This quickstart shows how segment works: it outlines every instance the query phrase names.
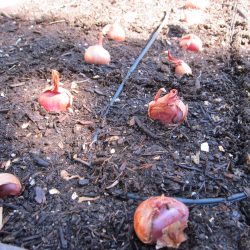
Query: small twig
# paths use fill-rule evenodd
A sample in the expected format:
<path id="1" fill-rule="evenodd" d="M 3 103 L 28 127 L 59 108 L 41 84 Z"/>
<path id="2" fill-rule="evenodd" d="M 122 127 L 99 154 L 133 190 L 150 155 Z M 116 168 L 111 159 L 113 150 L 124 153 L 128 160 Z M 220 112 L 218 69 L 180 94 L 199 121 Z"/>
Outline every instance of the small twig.
<path id="1" fill-rule="evenodd" d="M 91 168 L 91 164 L 83 160 L 76 157 L 73 157 L 73 159 L 77 162 L 79 162 L 88 167 Z"/>
<path id="2" fill-rule="evenodd" d="M 19 83 L 14 84 L 10 85 L 8 85 L 12 88 L 17 87 L 25 85 L 25 82 L 21 82 Z"/>
<path id="3" fill-rule="evenodd" d="M 85 104 L 82 104 L 82 107 L 86 109 L 89 113 L 93 113 L 92 112 Z"/>
<path id="4" fill-rule="evenodd" d="M 48 24 L 52 25 L 50 24 L 55 24 L 59 23 L 66 22 L 66 20 L 58 20 L 56 21 L 51 22 Z"/>
<path id="5" fill-rule="evenodd" d="M 137 124 L 139 128 L 145 132 L 146 134 L 155 139 L 159 139 L 160 137 L 156 135 L 143 125 L 139 118 L 136 116 L 134 116 L 135 123 Z"/>

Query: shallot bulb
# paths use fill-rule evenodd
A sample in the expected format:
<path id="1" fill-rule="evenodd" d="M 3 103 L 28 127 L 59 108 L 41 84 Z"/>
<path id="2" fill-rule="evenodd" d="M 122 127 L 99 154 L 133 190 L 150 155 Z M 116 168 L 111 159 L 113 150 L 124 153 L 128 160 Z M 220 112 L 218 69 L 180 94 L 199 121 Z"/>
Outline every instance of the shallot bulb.
<path id="1" fill-rule="evenodd" d="M 18 178 L 12 174 L 6 173 L 0 173 L 0 198 L 4 198 L 8 196 L 16 196 L 20 194 L 21 192 L 22 187 L 20 182 Z"/>
<path id="2" fill-rule="evenodd" d="M 138 237 L 143 243 L 150 244 L 156 244 L 156 249 L 167 247 L 178 248 L 181 243 L 187 239 L 187 238 L 183 231 L 187 226 L 189 211 L 187 207 L 183 203 L 176 200 L 173 198 L 163 196 L 152 197 L 142 202 L 137 208 L 134 215 L 134 228 L 136 233 Z"/>
<path id="3" fill-rule="evenodd" d="M 176 89 L 172 89 L 169 93 L 162 97 L 160 97 L 161 93 L 167 91 L 163 88 L 160 88 L 154 98 L 154 100 L 149 103 L 148 108 L 148 114 L 150 118 L 154 120 L 158 120 L 164 124 L 167 125 L 171 125 L 180 124 L 186 119 L 188 111 L 188 105 L 186 105 L 181 101 L 179 95 L 178 97 L 178 92 Z"/>
<path id="4" fill-rule="evenodd" d="M 38 100 L 40 104 L 44 107 L 46 111 L 51 112 L 58 112 L 65 111 L 72 106 L 73 98 L 70 92 L 67 90 L 61 87 L 59 87 L 59 72 L 55 70 L 52 70 L 52 78 L 51 82 L 53 86 L 46 89 L 43 92 L 39 97 Z"/>
<path id="5" fill-rule="evenodd" d="M 184 19 L 183 17 L 182 21 L 187 23 L 189 25 L 196 25 L 201 24 L 205 22 L 205 15 L 202 11 L 198 10 L 193 10 L 187 9 L 189 10 L 185 10 L 184 15 Z"/>
<path id="6" fill-rule="evenodd" d="M 194 52 L 198 52 L 202 51 L 202 43 L 201 39 L 197 36 L 193 34 L 189 34 L 187 35 L 186 35 L 181 38 L 179 43 L 181 47 L 185 50 Z"/>
<path id="7" fill-rule="evenodd" d="M 104 27 L 102 31 L 103 35 L 108 35 L 106 36 L 110 39 L 112 39 L 118 42 L 121 42 L 125 40 L 125 32 L 123 28 L 119 23 L 120 22 L 116 22 L 113 24 L 109 24 Z"/>
<path id="8" fill-rule="evenodd" d="M 189 0 L 185 2 L 185 8 L 198 9 L 206 9 L 209 5 L 209 0 Z"/>
<path id="9" fill-rule="evenodd" d="M 175 73 L 178 77 L 182 77 L 184 75 L 192 75 L 192 71 L 188 64 L 186 63 L 182 60 L 177 59 L 172 56 L 169 50 L 168 53 L 168 58 L 171 63 L 175 64 Z"/>
<path id="10" fill-rule="evenodd" d="M 98 44 L 88 47 L 85 52 L 84 57 L 85 62 L 89 63 L 90 64 L 105 65 L 109 64 L 110 60 L 110 56 L 109 52 L 105 49 L 103 47 L 103 37 L 101 31 L 99 34 L 99 39 Z"/>

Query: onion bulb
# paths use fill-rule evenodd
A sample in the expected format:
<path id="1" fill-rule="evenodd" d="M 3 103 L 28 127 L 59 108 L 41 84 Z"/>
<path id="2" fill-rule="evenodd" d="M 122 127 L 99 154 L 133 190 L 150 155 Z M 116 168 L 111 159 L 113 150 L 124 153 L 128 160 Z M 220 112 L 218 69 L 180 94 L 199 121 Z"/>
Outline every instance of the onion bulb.
<path id="1" fill-rule="evenodd" d="M 169 61 L 175 64 L 175 73 L 178 77 L 182 77 L 184 75 L 192 75 L 192 71 L 188 64 L 186 63 L 182 60 L 177 59 L 172 56 L 169 50 L 168 53 L 168 57 Z"/>
<path id="2" fill-rule="evenodd" d="M 105 26 L 102 30 L 103 35 L 108 35 L 106 36 L 110 39 L 112 39 L 118 42 L 121 42 L 125 40 L 125 32 L 123 28 L 119 23 L 120 22 L 116 22 L 113 24 L 109 24 Z"/>
<path id="3" fill-rule="evenodd" d="M 55 70 L 52 70 L 52 79 L 51 81 L 53 86 L 46 89 L 43 92 L 39 97 L 38 100 L 40 104 L 44 107 L 46 111 L 51 112 L 58 112 L 65 111 L 72 106 L 73 98 L 70 92 L 67 90 L 61 87 L 59 87 L 59 72 Z"/>
<path id="4" fill-rule="evenodd" d="M 148 108 L 148 114 L 150 118 L 154 120 L 158 120 L 164 124 L 165 125 L 171 125 L 180 124 L 186 119 L 188 111 L 188 105 L 186 105 L 181 101 L 179 95 L 178 97 L 178 92 L 176 89 L 172 89 L 169 93 L 162 97 L 160 97 L 161 93 L 167 91 L 163 88 L 160 88 L 154 98 L 154 100 L 149 103 Z"/>
<path id="5" fill-rule="evenodd" d="M 181 243 L 187 239 L 187 238 L 183 231 L 187 226 L 189 211 L 185 204 L 174 199 L 174 198 L 162 196 L 152 197 L 142 202 L 137 208 L 134 215 L 134 228 L 136 233 L 138 237 L 143 243 L 148 244 L 156 244 L 156 249 L 165 247 L 174 248 L 178 248 Z"/>
<path id="6" fill-rule="evenodd" d="M 197 36 L 193 34 L 189 34 L 187 35 L 186 35 L 181 38 L 179 43 L 181 47 L 185 50 L 194 52 L 198 52 L 202 51 L 202 43 L 201 39 Z"/>
<path id="7" fill-rule="evenodd" d="M 185 2 L 185 8 L 198 9 L 206 9 L 209 5 L 209 0 L 189 0 Z"/>
<path id="8" fill-rule="evenodd" d="M 103 47 L 103 37 L 101 31 L 99 34 L 99 39 L 98 44 L 88 47 L 85 52 L 84 57 L 85 62 L 89 63 L 90 64 L 105 65 L 109 64 L 110 60 L 110 56 L 109 52 L 105 49 Z"/>
<path id="9" fill-rule="evenodd" d="M 20 182 L 18 178 L 12 174 L 6 173 L 0 173 L 0 198 L 4 198 L 8 196 L 16 196 L 20 194 L 21 192 L 22 187 Z"/>
<path id="10" fill-rule="evenodd" d="M 189 10 L 185 10 L 184 15 L 184 19 L 183 17 L 182 21 L 187 23 L 189 25 L 196 25 L 204 23 L 205 19 L 205 15 L 202 11 L 198 10 L 193 10 L 187 9 Z"/>

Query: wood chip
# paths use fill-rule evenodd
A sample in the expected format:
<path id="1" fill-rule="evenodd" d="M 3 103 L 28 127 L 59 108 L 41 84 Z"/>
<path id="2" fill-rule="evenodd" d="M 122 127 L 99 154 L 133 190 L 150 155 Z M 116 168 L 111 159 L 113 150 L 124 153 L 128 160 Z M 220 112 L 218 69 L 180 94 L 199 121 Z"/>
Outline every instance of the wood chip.
<path id="1" fill-rule="evenodd" d="M 78 202 L 79 203 L 89 201 L 94 201 L 99 199 L 100 197 L 99 196 L 95 197 L 89 197 L 81 196 L 83 197 L 79 197 Z"/>

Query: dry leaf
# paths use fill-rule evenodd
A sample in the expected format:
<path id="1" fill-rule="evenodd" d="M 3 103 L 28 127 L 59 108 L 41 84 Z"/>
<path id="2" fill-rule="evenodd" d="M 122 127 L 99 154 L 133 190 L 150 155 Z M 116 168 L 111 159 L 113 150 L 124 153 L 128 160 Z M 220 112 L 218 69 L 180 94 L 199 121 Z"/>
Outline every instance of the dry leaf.
<path id="1" fill-rule="evenodd" d="M 71 175 L 65 170 L 61 170 L 60 174 L 61 178 L 62 178 L 67 181 L 71 179 L 78 179 L 76 178 L 81 179 L 82 179 L 82 177 L 78 175 Z"/>
<path id="2" fill-rule="evenodd" d="M 99 196 L 95 197 L 89 197 L 81 196 L 83 197 L 79 197 L 78 202 L 79 203 L 87 201 L 94 201 L 99 199 L 100 197 Z"/>
<path id="3" fill-rule="evenodd" d="M 159 155 L 154 157 L 153 156 L 153 160 L 160 160 L 161 158 Z"/>
<path id="4" fill-rule="evenodd" d="M 78 198 L 78 196 L 76 192 L 74 192 L 71 197 L 72 200 L 76 200 L 74 199 Z"/>
<path id="5" fill-rule="evenodd" d="M 114 136 L 112 136 L 106 139 L 105 141 L 111 142 L 119 140 L 120 137 L 116 135 Z"/>
<path id="6" fill-rule="evenodd" d="M 197 165 L 199 165 L 200 161 L 200 151 L 199 151 L 195 153 L 197 154 L 192 156 L 191 157 L 193 162 Z"/>
<path id="7" fill-rule="evenodd" d="M 58 143 L 58 147 L 61 149 L 65 148 L 64 147 L 63 141 L 62 143 L 61 141 Z"/>
<path id="8" fill-rule="evenodd" d="M 2 166 L 5 170 L 8 170 L 11 165 L 11 161 L 9 158 L 9 160 L 3 163 Z"/>
<path id="9" fill-rule="evenodd" d="M 128 122 L 129 126 L 131 126 L 135 125 L 135 120 L 133 116 Z"/>
<path id="10" fill-rule="evenodd" d="M 225 148 L 224 150 L 223 146 L 219 145 L 219 147 L 218 145 L 219 151 L 224 152 L 225 152 Z"/>

